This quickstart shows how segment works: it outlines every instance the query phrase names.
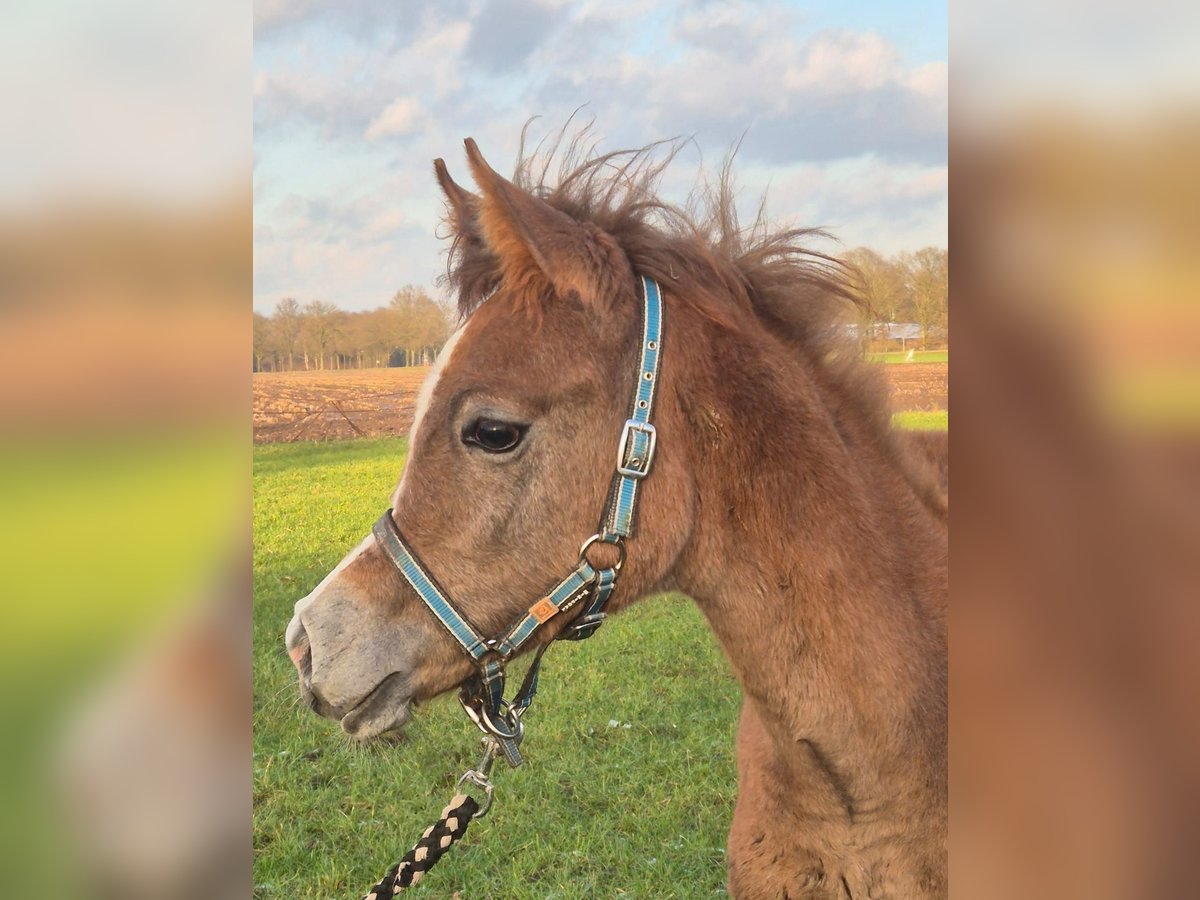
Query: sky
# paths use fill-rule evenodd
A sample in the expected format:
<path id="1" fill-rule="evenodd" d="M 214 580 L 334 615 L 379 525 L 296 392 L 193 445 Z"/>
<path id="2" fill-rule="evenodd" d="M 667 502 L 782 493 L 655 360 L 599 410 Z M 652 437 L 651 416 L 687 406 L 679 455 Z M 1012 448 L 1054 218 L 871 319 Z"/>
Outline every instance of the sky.
<path id="1" fill-rule="evenodd" d="M 255 309 L 267 313 L 284 296 L 331 301 L 348 310 L 382 306 L 406 283 L 439 293 L 447 243 L 438 236 L 443 203 L 432 172 L 432 159 L 443 156 L 457 179 L 469 186 L 462 141 L 473 136 L 494 169 L 512 172 L 522 126 L 532 117 L 534 138 L 557 131 L 577 109 L 576 121 L 591 121 L 602 151 L 628 148 L 682 135 L 694 139 L 668 170 L 661 193 L 675 203 L 684 200 L 702 165 L 713 169 L 741 138 L 735 169 L 744 217 L 751 217 L 764 190 L 773 222 L 828 228 L 846 249 L 864 244 L 887 254 L 947 243 L 947 12 L 945 2 L 753 2 L 690 2 L 671 0 L 445 0 L 436 4 L 379 0 L 259 0 L 255 5 L 254 86 Z"/>

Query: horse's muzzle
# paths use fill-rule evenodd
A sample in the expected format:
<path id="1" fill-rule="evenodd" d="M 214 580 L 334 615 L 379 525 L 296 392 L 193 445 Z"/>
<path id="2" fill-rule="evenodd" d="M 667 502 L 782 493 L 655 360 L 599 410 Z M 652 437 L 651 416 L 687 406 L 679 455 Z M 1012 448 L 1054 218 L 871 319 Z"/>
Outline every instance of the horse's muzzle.
<path id="1" fill-rule="evenodd" d="M 285 640 L 288 654 L 297 670 L 301 697 L 311 710 L 324 717 L 337 720 L 342 718 L 342 713 L 323 700 L 312 684 L 312 653 L 308 637 L 303 625 L 298 616 L 292 619 L 288 627 Z"/>

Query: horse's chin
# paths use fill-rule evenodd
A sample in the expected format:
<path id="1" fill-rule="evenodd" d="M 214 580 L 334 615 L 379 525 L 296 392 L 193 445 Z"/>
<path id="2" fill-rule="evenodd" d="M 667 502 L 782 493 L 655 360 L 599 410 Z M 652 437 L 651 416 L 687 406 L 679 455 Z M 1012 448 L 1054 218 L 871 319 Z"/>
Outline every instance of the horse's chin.
<path id="1" fill-rule="evenodd" d="M 398 673 L 394 673 L 386 678 L 369 694 L 352 709 L 341 718 L 341 726 L 345 733 L 357 741 L 367 741 L 385 735 L 399 735 L 411 716 L 413 703 L 406 678 Z"/>

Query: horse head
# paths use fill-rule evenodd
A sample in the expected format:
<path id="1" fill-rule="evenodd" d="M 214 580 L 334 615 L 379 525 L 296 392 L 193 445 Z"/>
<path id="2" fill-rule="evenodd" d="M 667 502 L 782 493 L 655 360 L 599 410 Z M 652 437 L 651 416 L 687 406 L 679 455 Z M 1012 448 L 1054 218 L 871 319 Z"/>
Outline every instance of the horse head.
<path id="1" fill-rule="evenodd" d="M 441 160 L 435 163 L 453 237 L 452 266 L 460 297 L 461 325 L 445 345 L 421 390 L 402 476 L 390 503 L 395 528 L 462 616 L 484 635 L 498 635 L 580 560 L 582 541 L 595 532 L 613 480 L 614 458 L 637 378 L 642 294 L 633 264 L 612 235 L 495 173 L 470 139 L 466 150 L 478 195 L 454 183 Z M 448 691 L 473 676 L 474 663 L 403 577 L 375 534 L 371 534 L 297 604 L 285 638 L 306 701 L 319 714 L 339 720 L 347 733 L 362 740 L 402 727 L 413 705 Z M 687 538 L 692 490 L 667 437 L 643 490 L 642 512 L 610 610 L 661 586 Z M 523 649 L 552 641 L 574 618 L 565 614 L 547 620 Z M 670 433 L 675 415 L 668 385 L 659 389 L 659 427 Z M 598 566 L 613 565 L 616 548 L 601 542 L 588 557 Z"/>

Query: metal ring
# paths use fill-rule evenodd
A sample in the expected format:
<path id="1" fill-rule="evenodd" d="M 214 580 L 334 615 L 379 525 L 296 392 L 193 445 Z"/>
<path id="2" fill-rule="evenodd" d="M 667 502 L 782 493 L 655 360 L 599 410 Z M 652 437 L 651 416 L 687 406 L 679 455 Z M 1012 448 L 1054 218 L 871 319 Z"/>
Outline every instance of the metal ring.
<path id="1" fill-rule="evenodd" d="M 520 719 L 520 714 L 511 708 L 507 701 L 501 701 L 500 715 L 503 721 L 503 726 L 497 724 L 488 712 L 485 701 L 475 696 L 460 693 L 459 702 L 471 720 L 483 734 L 504 740 L 521 740 L 523 733 L 523 725 Z"/>
<path id="2" fill-rule="evenodd" d="M 511 709 L 507 701 L 503 701 L 499 713 L 507 729 L 496 724 L 485 706 L 479 710 L 480 720 L 477 724 L 487 733 L 503 740 L 514 740 L 519 742 L 523 735 L 523 724 L 518 716 Z"/>
<path id="3" fill-rule="evenodd" d="M 580 560 L 592 564 L 587 558 L 587 552 L 595 543 L 603 543 L 617 548 L 619 556 L 615 565 L 611 567 L 619 573 L 625 561 L 626 555 L 626 548 L 623 539 L 618 536 L 616 540 L 607 540 L 604 535 L 597 533 L 588 538 L 582 545 L 580 551 Z"/>

